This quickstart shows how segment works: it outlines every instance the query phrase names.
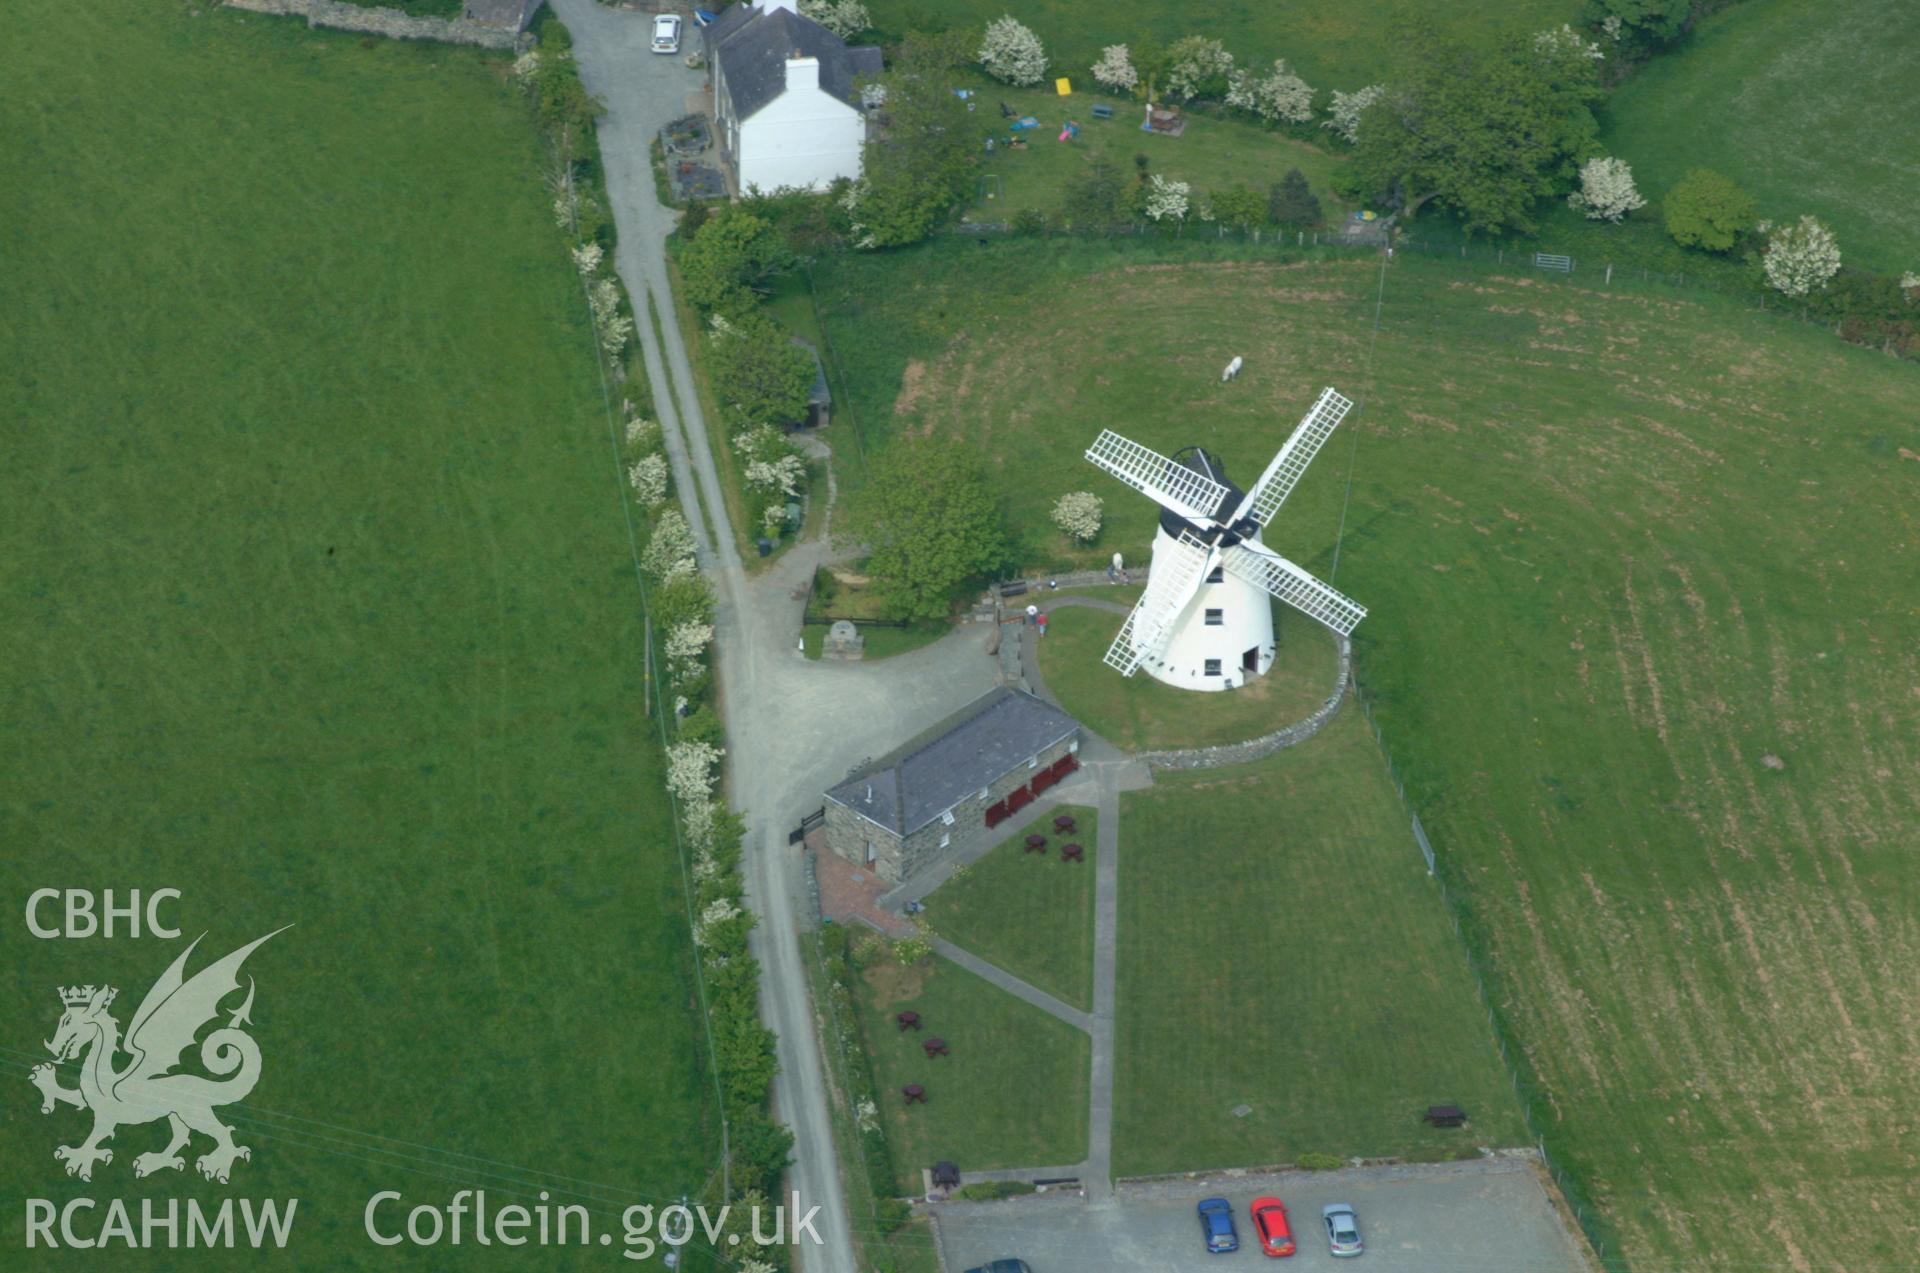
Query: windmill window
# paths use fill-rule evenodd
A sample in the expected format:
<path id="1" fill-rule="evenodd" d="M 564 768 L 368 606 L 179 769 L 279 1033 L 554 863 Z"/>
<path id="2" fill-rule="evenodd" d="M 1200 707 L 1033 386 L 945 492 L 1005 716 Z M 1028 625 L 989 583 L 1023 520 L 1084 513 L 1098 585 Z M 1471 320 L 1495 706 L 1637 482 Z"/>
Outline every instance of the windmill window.
<path id="1" fill-rule="evenodd" d="M 1217 659 L 1207 659 L 1204 664 L 1204 674 L 1208 676 L 1217 676 L 1221 675 L 1222 667 L 1221 660 Z"/>
<path id="2" fill-rule="evenodd" d="M 951 842 L 951 835 L 947 833 L 943 833 L 940 838 L 939 843 L 939 848 L 945 848 L 950 846 Z"/>
<path id="3" fill-rule="evenodd" d="M 1216 565 L 1212 569 L 1207 577 L 1207 583 L 1220 583 L 1224 581 L 1224 567 L 1220 565 Z"/>
<path id="4" fill-rule="evenodd" d="M 1210 608 L 1205 610 L 1205 626 L 1222 626 L 1224 622 L 1224 613 L 1222 608 Z"/>
<path id="5" fill-rule="evenodd" d="M 1028 769 L 1036 768 L 1038 763 L 1038 758 L 1036 754 L 1028 760 L 1027 765 Z"/>
<path id="6" fill-rule="evenodd" d="M 979 793 L 979 799 L 984 800 L 988 799 L 990 796 L 990 787 L 982 787 Z"/>
<path id="7" fill-rule="evenodd" d="M 947 826 L 952 826 L 955 822 L 955 818 L 952 809 L 950 808 L 941 815 L 942 823 Z"/>

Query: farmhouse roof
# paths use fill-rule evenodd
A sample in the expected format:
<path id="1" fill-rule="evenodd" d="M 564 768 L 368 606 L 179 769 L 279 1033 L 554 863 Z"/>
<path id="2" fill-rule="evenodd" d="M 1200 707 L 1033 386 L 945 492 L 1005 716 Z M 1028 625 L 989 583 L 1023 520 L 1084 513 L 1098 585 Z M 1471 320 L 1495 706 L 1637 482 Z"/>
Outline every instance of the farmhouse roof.
<path id="1" fill-rule="evenodd" d="M 876 74 L 881 68 L 880 49 L 849 49 L 842 39 L 813 20 L 783 8 L 763 10 L 737 3 L 704 31 L 710 59 L 718 64 L 737 120 L 746 120 L 786 91 L 786 63 L 793 57 L 812 57 L 820 63 L 819 81 L 822 91 L 852 106 L 859 106 L 859 94 L 853 83 L 856 76 Z"/>
<path id="2" fill-rule="evenodd" d="M 1076 732 L 1079 724 L 1067 714 L 1026 692 L 1002 687 L 981 697 L 953 716 L 827 791 L 827 797 L 904 838 L 927 825 L 947 810 Z"/>

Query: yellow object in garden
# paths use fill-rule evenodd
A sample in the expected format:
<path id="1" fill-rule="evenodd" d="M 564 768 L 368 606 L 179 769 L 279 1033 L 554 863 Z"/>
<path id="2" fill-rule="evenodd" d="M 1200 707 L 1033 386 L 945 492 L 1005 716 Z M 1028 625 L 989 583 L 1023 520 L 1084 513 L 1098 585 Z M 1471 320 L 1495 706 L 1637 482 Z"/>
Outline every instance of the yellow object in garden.
<path id="1" fill-rule="evenodd" d="M 1056 79 L 1056 86 L 1057 94 L 1062 97 L 1070 96 L 1072 91 L 1071 87 L 1070 78 L 1064 77 Z"/>

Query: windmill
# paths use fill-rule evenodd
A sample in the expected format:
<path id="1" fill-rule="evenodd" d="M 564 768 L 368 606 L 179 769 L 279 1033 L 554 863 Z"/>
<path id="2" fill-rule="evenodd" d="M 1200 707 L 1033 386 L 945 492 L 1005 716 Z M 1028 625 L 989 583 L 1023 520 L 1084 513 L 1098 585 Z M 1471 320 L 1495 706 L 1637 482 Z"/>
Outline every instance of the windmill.
<path id="1" fill-rule="evenodd" d="M 1366 615 L 1366 609 L 1266 547 L 1260 535 L 1287 498 L 1312 459 L 1351 408 L 1350 401 L 1331 388 L 1325 389 L 1250 491 L 1244 494 L 1228 480 L 1217 458 L 1199 447 L 1187 447 L 1168 458 L 1110 431 L 1103 431 L 1086 453 L 1087 460 L 1155 500 L 1162 507 L 1147 588 L 1105 655 L 1105 663 L 1129 677 L 1142 668 L 1158 680 L 1184 689 L 1227 690 L 1269 670 L 1276 650 L 1269 596 L 1285 602 L 1344 637 Z"/>

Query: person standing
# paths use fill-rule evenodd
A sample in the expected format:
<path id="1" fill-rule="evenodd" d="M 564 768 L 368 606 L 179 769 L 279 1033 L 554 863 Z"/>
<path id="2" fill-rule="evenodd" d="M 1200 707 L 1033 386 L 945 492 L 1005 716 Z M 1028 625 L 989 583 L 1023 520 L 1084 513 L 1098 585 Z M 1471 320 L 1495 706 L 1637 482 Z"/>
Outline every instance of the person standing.
<path id="1" fill-rule="evenodd" d="M 1038 635 L 1043 638 L 1046 632 L 1048 618 L 1045 612 L 1038 612 L 1036 619 L 1036 624 L 1038 631 Z"/>
<path id="2" fill-rule="evenodd" d="M 1039 613 L 1037 605 L 1029 603 L 1025 609 L 1026 619 L 1028 626 L 1035 626 Z"/>

